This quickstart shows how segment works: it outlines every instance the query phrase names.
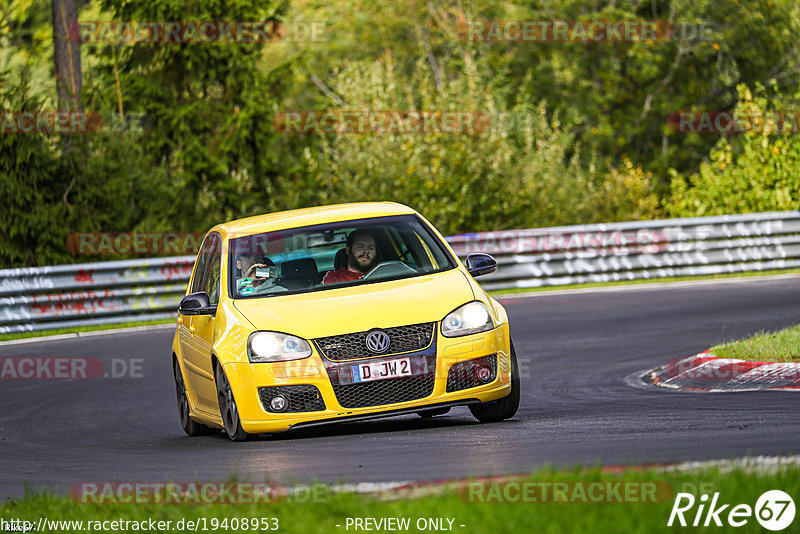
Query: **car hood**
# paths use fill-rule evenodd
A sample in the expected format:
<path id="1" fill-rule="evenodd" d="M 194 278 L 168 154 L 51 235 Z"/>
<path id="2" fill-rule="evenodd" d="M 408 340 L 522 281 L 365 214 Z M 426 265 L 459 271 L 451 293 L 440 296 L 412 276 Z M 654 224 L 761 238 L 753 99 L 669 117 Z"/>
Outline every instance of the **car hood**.
<path id="1" fill-rule="evenodd" d="M 472 290 L 464 274 L 457 268 L 445 272 L 411 278 L 301 294 L 276 296 L 253 299 L 236 299 L 233 305 L 259 330 L 270 330 L 292 334 L 308 339 L 359 331 L 441 320 L 445 315 L 457 307 L 474 299 Z"/>

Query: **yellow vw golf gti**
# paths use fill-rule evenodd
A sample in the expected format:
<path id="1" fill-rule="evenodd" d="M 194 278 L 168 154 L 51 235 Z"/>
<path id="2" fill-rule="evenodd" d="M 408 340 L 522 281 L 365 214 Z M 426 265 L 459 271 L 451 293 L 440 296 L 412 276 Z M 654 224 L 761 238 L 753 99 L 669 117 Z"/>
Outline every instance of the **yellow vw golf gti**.
<path id="1" fill-rule="evenodd" d="M 255 434 L 278 432 L 315 425 L 416 413 L 425 418 L 445 414 L 454 406 L 466 406 L 481 423 L 513 418 L 519 405 L 521 382 L 505 309 L 479 286 L 474 277 L 495 271 L 498 263 L 487 254 L 470 254 L 462 265 L 449 245 L 426 219 L 406 206 L 389 202 L 346 204 L 288 211 L 241 219 L 216 226 L 205 236 L 184 298 L 180 301 L 172 358 L 181 425 L 190 437 L 222 430 L 233 440 L 242 441 Z"/>

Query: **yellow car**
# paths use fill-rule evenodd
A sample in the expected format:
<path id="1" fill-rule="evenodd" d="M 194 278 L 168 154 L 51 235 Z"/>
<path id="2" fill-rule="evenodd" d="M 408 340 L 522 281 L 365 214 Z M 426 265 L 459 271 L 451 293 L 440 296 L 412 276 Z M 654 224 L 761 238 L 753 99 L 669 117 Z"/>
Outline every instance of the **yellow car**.
<path id="1" fill-rule="evenodd" d="M 514 417 L 521 399 L 518 366 L 510 336 L 506 310 L 480 287 L 473 277 L 495 271 L 498 263 L 488 254 L 471 254 L 462 265 L 449 245 L 427 220 L 410 208 L 393 202 L 346 204 L 288 211 L 252 217 L 217 225 L 205 236 L 185 297 L 181 300 L 172 350 L 173 369 L 182 428 L 190 437 L 223 429 L 232 440 L 241 441 L 255 434 L 272 433 L 314 425 L 415 413 L 424 417 L 445 414 L 454 406 L 467 406 L 480 422 L 498 421 Z"/>

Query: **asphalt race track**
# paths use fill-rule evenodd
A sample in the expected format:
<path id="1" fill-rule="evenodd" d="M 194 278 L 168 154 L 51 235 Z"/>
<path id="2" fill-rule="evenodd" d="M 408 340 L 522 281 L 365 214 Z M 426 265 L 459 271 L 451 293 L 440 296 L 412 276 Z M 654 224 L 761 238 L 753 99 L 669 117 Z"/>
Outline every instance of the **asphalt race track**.
<path id="1" fill-rule="evenodd" d="M 523 389 L 520 411 L 511 422 L 483 425 L 476 423 L 466 408 L 457 408 L 446 416 L 426 421 L 416 416 L 314 428 L 243 443 L 232 443 L 221 434 L 202 438 L 186 438 L 179 425 L 169 355 L 172 329 L 0 346 L 0 356 L 73 356 L 143 360 L 142 377 L 86 380 L 0 380 L 0 463 L 0 498 L 23 495 L 26 485 L 66 491 L 73 483 L 113 481 L 147 482 L 228 480 L 234 472 L 243 480 L 294 482 L 339 482 L 427 480 L 489 474 L 522 473 L 544 465 L 611 465 L 723 458 L 747 455 L 779 455 L 800 453 L 800 397 L 790 391 L 705 394 L 631 385 L 626 379 L 635 372 L 659 366 L 671 358 L 694 354 L 722 341 L 800 322 L 800 276 L 765 279 L 747 279 L 657 288 L 549 294 L 502 300 L 510 315 L 513 336 L 520 359 Z"/>

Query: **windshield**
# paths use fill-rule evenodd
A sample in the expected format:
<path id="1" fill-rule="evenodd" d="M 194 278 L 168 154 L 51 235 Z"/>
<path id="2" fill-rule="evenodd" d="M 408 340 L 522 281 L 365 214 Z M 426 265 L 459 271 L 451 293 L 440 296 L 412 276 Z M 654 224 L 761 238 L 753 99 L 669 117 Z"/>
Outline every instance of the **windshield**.
<path id="1" fill-rule="evenodd" d="M 311 291 L 404 278 L 433 273 L 455 267 L 454 261 L 440 243 L 415 214 L 355 220 L 271 232 L 230 239 L 231 295 L 235 298 L 250 298 Z"/>

